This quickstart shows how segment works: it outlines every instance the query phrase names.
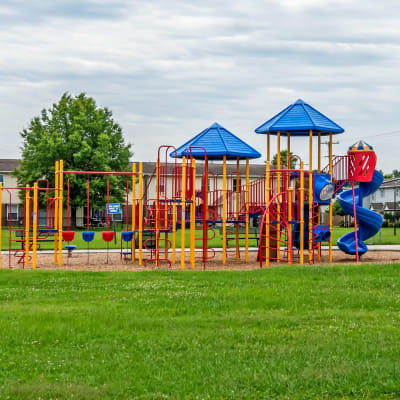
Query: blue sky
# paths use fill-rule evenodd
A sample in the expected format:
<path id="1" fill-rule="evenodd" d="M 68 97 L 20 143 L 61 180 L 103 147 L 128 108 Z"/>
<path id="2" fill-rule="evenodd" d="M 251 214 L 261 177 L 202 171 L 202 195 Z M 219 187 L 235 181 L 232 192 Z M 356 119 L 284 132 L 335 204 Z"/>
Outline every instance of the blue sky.
<path id="1" fill-rule="evenodd" d="M 98 105 L 110 108 L 123 129 L 126 140 L 132 143 L 135 151 L 134 160 L 155 160 L 158 145 L 167 144 L 178 146 L 216 121 L 265 154 L 265 138 L 253 132 L 256 127 L 288 105 L 301 98 L 331 118 L 346 130 L 334 148 L 334 154 L 344 154 L 349 146 L 358 139 L 365 138 L 378 152 L 378 166 L 387 172 L 400 167 L 398 154 L 400 146 L 400 2 L 396 0 L 283 0 L 213 1 L 109 0 L 53 1 L 3 0 L 0 6 L 0 91 L 1 141 L 0 158 L 19 158 L 21 141 L 18 134 L 41 109 L 50 107 L 65 91 L 75 95 L 83 91 L 96 99 Z M 298 138 L 292 142 L 292 149 L 307 160 L 307 144 Z"/>

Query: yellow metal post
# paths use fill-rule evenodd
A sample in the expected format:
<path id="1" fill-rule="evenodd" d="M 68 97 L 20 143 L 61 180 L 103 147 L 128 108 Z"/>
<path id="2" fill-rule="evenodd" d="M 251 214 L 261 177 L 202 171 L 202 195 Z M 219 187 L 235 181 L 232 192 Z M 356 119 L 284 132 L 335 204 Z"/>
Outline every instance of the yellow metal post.
<path id="1" fill-rule="evenodd" d="M 136 200 L 137 202 L 136 195 L 136 163 L 132 163 L 132 174 L 133 172 L 132 179 L 132 226 L 131 228 L 132 232 L 135 232 L 136 226 Z M 135 240 L 136 234 L 134 234 L 132 239 L 131 258 L 132 262 L 135 262 L 136 258 L 136 245 Z"/>
<path id="2" fill-rule="evenodd" d="M 54 228 L 56 231 L 54 235 L 54 264 L 58 264 L 58 226 L 59 194 L 59 163 L 60 162 L 56 161 L 55 166 L 55 197 L 56 197 L 54 205 Z"/>
<path id="3" fill-rule="evenodd" d="M 168 259 L 168 253 L 169 249 L 168 242 L 168 203 L 169 202 L 165 201 L 164 206 L 164 224 L 163 229 L 165 229 L 164 237 L 165 239 L 164 254 L 164 258 L 167 259 Z M 166 186 L 165 185 L 165 190 L 167 190 Z M 167 196 L 166 199 L 164 200 L 167 200 Z"/>
<path id="4" fill-rule="evenodd" d="M 30 189 L 29 185 L 26 185 L 25 202 L 25 245 L 24 243 L 25 249 L 25 265 L 29 265 L 29 255 L 30 227 Z"/>
<path id="5" fill-rule="evenodd" d="M 266 266 L 269 266 L 269 249 L 270 243 L 269 239 L 270 233 L 270 216 L 269 211 L 267 207 L 268 207 L 270 200 L 270 193 L 271 189 L 270 184 L 270 164 L 268 160 L 266 163 L 266 186 L 265 184 L 266 192 L 266 209 L 265 230 L 265 250 Z"/>
<path id="6" fill-rule="evenodd" d="M 176 204 L 175 200 L 172 204 L 172 263 L 175 264 L 176 260 Z"/>
<path id="7" fill-rule="evenodd" d="M 36 270 L 37 256 L 37 235 L 38 213 L 38 186 L 37 182 L 35 183 L 34 184 L 34 191 L 33 196 L 34 194 L 33 203 L 33 241 L 32 248 L 33 246 L 32 263 L 32 268 Z"/>
<path id="8" fill-rule="evenodd" d="M 287 199 L 288 205 L 287 204 L 288 210 L 288 263 L 292 265 L 292 251 L 293 247 L 292 234 L 292 223 L 291 225 L 292 217 L 292 195 L 293 191 L 292 187 L 288 187 L 288 201 Z"/>
<path id="9" fill-rule="evenodd" d="M 280 146 L 280 131 L 278 131 L 277 134 L 277 166 L 277 170 L 280 170 L 281 163 Z M 280 176 L 280 172 L 278 172 L 279 177 Z M 278 178 L 279 186 L 280 184 L 279 180 Z"/>
<path id="10" fill-rule="evenodd" d="M 270 134 L 271 133 L 267 132 L 267 150 L 266 161 L 269 162 L 270 162 Z"/>
<path id="11" fill-rule="evenodd" d="M 287 161 L 286 159 L 287 169 L 290 170 L 291 168 L 291 163 L 290 152 L 291 154 L 290 147 L 290 132 L 287 132 Z M 290 184 L 290 174 L 287 170 L 286 179 L 286 187 L 289 188 Z"/>
<path id="12" fill-rule="evenodd" d="M 1 270 L 2 262 L 1 256 L 2 244 L 2 195 L 3 185 L 4 184 L 0 183 L 0 268 Z"/>
<path id="13" fill-rule="evenodd" d="M 175 200 L 172 204 L 172 263 L 175 264 L 176 260 L 176 204 Z"/>
<path id="14" fill-rule="evenodd" d="M 139 164 L 139 216 L 138 227 L 139 233 L 138 231 L 139 237 L 139 264 L 141 267 L 142 263 L 142 253 L 143 241 L 142 243 L 143 235 L 143 201 L 142 197 L 143 183 L 143 164 L 141 161 Z"/>
<path id="15" fill-rule="evenodd" d="M 276 242 L 277 244 L 276 255 L 277 253 L 277 261 L 279 264 L 280 260 L 280 236 L 281 238 L 280 213 L 281 209 L 280 204 L 280 199 L 278 196 L 277 201 L 277 224 L 276 226 L 277 230 L 276 234 L 277 238 Z M 281 166 L 280 147 L 280 131 L 278 131 L 277 134 L 277 171 L 278 169 L 277 176 L 277 193 L 280 193 L 281 187 L 281 175 L 280 170 Z"/>
<path id="16" fill-rule="evenodd" d="M 333 216 L 333 204 L 332 206 L 333 199 L 332 199 L 329 205 L 329 229 L 331 234 L 329 240 L 329 261 L 332 262 L 332 232 L 333 226 L 332 222 Z M 332 177 L 333 172 L 333 168 L 332 159 L 333 158 L 332 151 L 332 132 L 330 132 L 329 137 L 329 173 L 331 177 L 331 183 L 333 180 L 333 175 Z"/>
<path id="17" fill-rule="evenodd" d="M 312 249 L 312 226 L 313 218 L 312 214 L 313 198 L 313 183 L 312 160 L 312 130 L 310 130 L 309 133 L 309 191 L 308 195 L 309 211 L 309 217 L 308 226 L 309 230 L 308 241 L 308 250 L 309 254 L 308 257 L 310 264 L 312 261 L 312 256 L 313 258 Z"/>
<path id="18" fill-rule="evenodd" d="M 196 167 L 195 160 L 196 159 L 192 158 L 191 163 L 193 180 L 191 197 L 192 203 L 191 202 L 190 225 L 190 254 L 191 268 L 194 269 L 195 267 L 195 230 L 196 226 L 195 223 L 196 201 Z"/>
<path id="19" fill-rule="evenodd" d="M 172 263 L 175 264 L 176 260 L 176 198 L 173 198 L 173 197 L 176 194 L 174 193 L 173 192 L 171 197 L 175 200 L 172 203 Z"/>
<path id="20" fill-rule="evenodd" d="M 246 195 L 245 201 L 246 221 L 245 246 L 245 260 L 246 264 L 248 261 L 248 257 L 249 237 L 249 158 L 246 158 L 246 190 L 245 197 Z"/>
<path id="21" fill-rule="evenodd" d="M 320 172 L 321 172 L 321 134 L 322 133 L 318 132 L 318 167 L 317 171 Z M 318 251 L 317 256 L 319 261 L 321 258 L 321 242 L 318 242 Z M 320 207 L 319 205 L 317 210 L 318 212 L 318 217 L 317 221 L 319 226 L 321 223 L 321 216 Z"/>
<path id="22" fill-rule="evenodd" d="M 60 160 L 59 165 L 59 222 L 58 220 L 59 225 L 58 234 L 59 246 L 59 250 L 58 265 L 62 267 L 62 243 L 63 221 L 63 160 Z"/>
<path id="23" fill-rule="evenodd" d="M 300 213 L 299 217 L 300 229 L 300 264 L 303 265 L 304 263 L 304 163 L 302 160 L 300 163 Z"/>
<path id="24" fill-rule="evenodd" d="M 226 175 L 226 157 L 224 154 L 223 159 L 223 201 L 222 222 L 222 236 L 223 244 L 222 242 L 223 248 L 222 261 L 224 265 L 226 262 L 226 192 L 227 188 Z"/>
<path id="25" fill-rule="evenodd" d="M 239 238 L 239 220 L 240 194 L 240 161 L 239 157 L 237 157 L 237 161 L 236 180 L 236 202 L 235 206 L 236 210 L 236 225 L 235 229 L 236 237 L 236 260 L 240 259 Z"/>
<path id="26" fill-rule="evenodd" d="M 318 167 L 317 171 L 320 172 L 321 172 L 321 134 L 322 133 L 318 132 Z"/>
<path id="27" fill-rule="evenodd" d="M 185 269 L 185 239 L 186 209 L 186 157 L 183 157 L 182 160 L 182 208 L 181 213 L 182 211 L 181 222 L 181 270 Z"/>
<path id="28" fill-rule="evenodd" d="M 160 204 L 159 198 L 160 194 L 160 182 L 159 163 L 160 165 L 159 159 L 157 159 L 156 166 L 156 209 L 154 210 L 155 226 L 155 258 L 156 256 L 155 263 L 156 267 L 160 266 L 159 265 L 159 240 L 160 234 L 159 230 Z"/>

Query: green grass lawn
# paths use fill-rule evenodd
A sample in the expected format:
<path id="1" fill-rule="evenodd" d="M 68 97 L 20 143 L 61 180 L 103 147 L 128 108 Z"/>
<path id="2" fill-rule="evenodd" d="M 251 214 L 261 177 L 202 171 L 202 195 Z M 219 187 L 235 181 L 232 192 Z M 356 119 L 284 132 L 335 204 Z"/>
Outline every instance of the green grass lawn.
<path id="1" fill-rule="evenodd" d="M 400 244 L 400 230 L 399 228 L 396 237 L 393 233 L 393 228 L 382 228 L 382 244 Z M 95 238 L 90 244 L 90 249 L 105 249 L 106 245 L 102 238 L 101 233 L 102 229 L 98 228 L 95 228 Z M 334 227 L 333 232 L 333 245 L 336 245 L 338 238 L 353 230 L 352 228 L 348 228 Z M 209 243 L 209 247 L 222 248 L 222 237 L 219 228 L 215 228 L 215 238 L 211 239 Z M 81 231 L 76 231 L 75 238 L 70 244 L 76 245 L 78 249 L 87 249 L 87 243 L 83 241 Z M 3 228 L 2 233 L 2 250 L 8 250 L 8 243 L 9 233 L 8 229 Z M 120 248 L 120 233 L 121 229 L 117 229 L 116 241 L 109 242 L 109 248 L 112 249 Z M 53 241 L 40 241 L 40 248 L 43 250 L 48 250 L 53 249 Z M 189 229 L 186 229 L 185 234 L 185 246 L 190 248 L 190 234 Z M 176 245 L 179 249 L 181 245 L 181 231 L 178 229 L 176 236 Z M 368 244 L 380 244 L 379 234 L 377 234 L 373 242 L 372 238 L 368 240 Z M 12 242 L 12 249 L 16 249 L 21 248 L 21 243 Z M 249 247 L 255 247 L 257 244 L 256 240 L 249 240 Z M 172 243 L 172 234 L 168 233 L 168 238 Z M 245 243 L 244 239 L 240 241 L 240 245 L 244 247 Z M 201 241 L 196 241 L 196 246 L 201 247 Z M 197 231 L 196 236 L 201 238 L 202 233 Z M 209 232 L 209 237 L 213 236 L 213 232 Z M 160 243 L 163 248 L 164 242 L 160 242 Z M 234 246 L 233 240 L 230 245 Z M 161 237 L 165 237 L 163 233 Z M 127 245 L 124 242 L 124 247 Z"/>
<path id="2" fill-rule="evenodd" d="M 367 244 L 376 244 L 374 245 L 383 244 L 383 245 L 390 244 L 396 244 L 400 245 L 400 228 L 397 228 L 396 236 L 394 236 L 394 232 L 393 227 L 389 228 L 381 228 L 381 242 L 379 233 L 375 235 L 375 237 L 367 240 Z M 336 245 L 338 239 L 345 234 L 355 230 L 352 228 L 333 227 L 333 234 L 332 238 L 333 240 L 333 244 Z"/>
<path id="3" fill-rule="evenodd" d="M 400 397 L 400 264 L 321 267 L 280 267 L 255 271 L 119 272 L 17 271 L 0 270 L 0 399 L 163 399 L 255 399 L 268 398 L 291 399 L 391 399 Z"/>

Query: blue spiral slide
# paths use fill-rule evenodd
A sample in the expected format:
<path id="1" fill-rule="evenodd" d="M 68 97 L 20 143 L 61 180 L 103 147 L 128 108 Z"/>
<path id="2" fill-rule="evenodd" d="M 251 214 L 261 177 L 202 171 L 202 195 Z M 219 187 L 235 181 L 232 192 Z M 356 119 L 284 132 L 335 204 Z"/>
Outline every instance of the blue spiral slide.
<path id="1" fill-rule="evenodd" d="M 379 171 L 375 170 L 371 182 L 361 182 L 358 188 L 355 188 L 356 216 L 358 224 L 357 238 L 358 244 L 358 254 L 361 255 L 365 254 L 369 250 L 363 241 L 375 235 L 381 228 L 383 220 L 382 216 L 377 213 L 362 206 L 363 198 L 376 191 L 381 186 L 384 177 Z M 337 243 L 339 248 L 344 252 L 352 255 L 356 254 L 356 247 L 355 232 L 353 231 L 341 237 Z M 342 192 L 338 197 L 339 204 L 345 213 L 353 216 L 353 198 L 352 189 Z"/>

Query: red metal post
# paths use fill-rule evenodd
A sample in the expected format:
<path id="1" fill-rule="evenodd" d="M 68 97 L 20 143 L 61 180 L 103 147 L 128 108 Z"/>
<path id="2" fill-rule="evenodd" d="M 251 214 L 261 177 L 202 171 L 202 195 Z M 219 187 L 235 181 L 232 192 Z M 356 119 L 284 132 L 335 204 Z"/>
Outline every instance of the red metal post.
<path id="1" fill-rule="evenodd" d="M 67 183 L 67 231 L 69 231 L 70 223 L 70 181 L 68 178 Z"/>
<path id="2" fill-rule="evenodd" d="M 89 231 L 89 200 L 90 186 L 89 179 L 87 179 L 87 231 Z"/>
<path id="3" fill-rule="evenodd" d="M 107 215 L 107 231 L 109 231 L 109 180 L 107 180 L 107 205 L 106 209 Z"/>
<path id="4" fill-rule="evenodd" d="M 357 231 L 357 225 L 356 214 L 356 210 L 355 195 L 354 182 L 352 182 L 352 187 L 353 205 L 354 224 L 355 235 L 356 253 L 356 262 L 359 262 L 358 242 Z"/>
<path id="5" fill-rule="evenodd" d="M 129 206 L 129 182 L 127 179 L 126 192 L 126 230 L 129 231 L 129 214 L 128 210 Z M 136 205 L 132 203 L 132 207 L 134 207 Z M 133 221 L 132 222 L 133 224 Z"/>

